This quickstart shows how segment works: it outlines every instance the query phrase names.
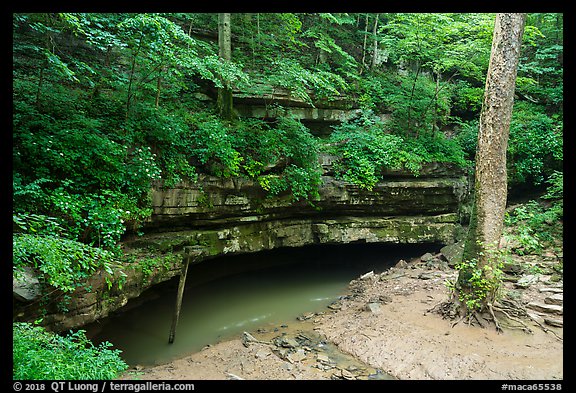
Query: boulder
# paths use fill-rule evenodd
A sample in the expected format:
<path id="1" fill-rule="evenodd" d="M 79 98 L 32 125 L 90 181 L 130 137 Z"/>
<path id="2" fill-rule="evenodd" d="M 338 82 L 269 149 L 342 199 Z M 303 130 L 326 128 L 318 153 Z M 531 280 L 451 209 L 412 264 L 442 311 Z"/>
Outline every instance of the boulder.
<path id="1" fill-rule="evenodd" d="M 455 243 L 442 247 L 440 251 L 442 256 L 447 262 L 449 266 L 453 268 L 457 264 L 461 262 L 464 248 L 464 241 L 459 242 Z"/>
<path id="2" fill-rule="evenodd" d="M 377 302 L 371 302 L 366 305 L 365 310 L 370 312 L 376 314 L 380 312 L 381 304 Z"/>
<path id="3" fill-rule="evenodd" d="M 538 280 L 539 280 L 537 275 L 523 275 L 514 285 L 518 288 L 522 288 L 524 289 L 538 282 Z"/>
<path id="4" fill-rule="evenodd" d="M 434 257 L 435 256 L 430 253 L 426 253 L 420 257 L 420 260 L 424 262 L 427 262 L 433 259 Z"/>
<path id="5" fill-rule="evenodd" d="M 13 276 L 13 297 L 22 302 L 31 302 L 38 299 L 41 294 L 41 286 L 36 273 L 31 267 L 24 267 L 23 270 Z"/>

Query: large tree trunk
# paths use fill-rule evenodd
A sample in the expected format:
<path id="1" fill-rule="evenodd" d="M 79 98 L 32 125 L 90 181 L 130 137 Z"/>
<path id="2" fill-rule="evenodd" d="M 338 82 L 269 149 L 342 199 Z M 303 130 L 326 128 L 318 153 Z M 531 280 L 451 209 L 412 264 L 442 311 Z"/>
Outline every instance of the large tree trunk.
<path id="1" fill-rule="evenodd" d="M 497 262 L 494 253 L 498 248 L 503 226 L 503 221 L 507 198 L 507 183 L 506 156 L 518 63 L 525 21 L 525 14 L 499 13 L 496 17 L 489 68 L 486 81 L 484 99 L 480 119 L 475 169 L 474 204 L 463 256 L 464 261 L 476 261 L 476 268 L 482 271 L 483 278 L 489 281 L 494 280 L 493 273 Z M 459 273 L 457 291 L 469 291 L 473 289 L 470 280 L 471 272 L 464 269 Z M 481 310 L 494 301 L 495 291 L 490 291 L 482 302 Z"/>
<path id="2" fill-rule="evenodd" d="M 231 60 L 231 13 L 220 13 L 218 19 L 218 34 L 219 56 L 223 61 L 228 62 Z M 233 117 L 233 109 L 232 90 L 227 80 L 222 80 L 223 87 L 218 90 L 217 104 L 221 117 L 227 120 L 231 120 Z"/>
<path id="3" fill-rule="evenodd" d="M 373 29 L 373 55 L 372 60 L 371 69 L 375 69 L 377 65 L 378 59 L 378 48 L 377 31 L 379 18 L 379 14 L 377 13 L 376 15 L 374 24 Z"/>

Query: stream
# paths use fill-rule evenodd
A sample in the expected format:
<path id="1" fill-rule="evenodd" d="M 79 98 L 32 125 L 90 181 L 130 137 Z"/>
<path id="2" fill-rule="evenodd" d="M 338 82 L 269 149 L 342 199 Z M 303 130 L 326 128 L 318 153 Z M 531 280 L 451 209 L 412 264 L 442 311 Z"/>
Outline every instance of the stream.
<path id="1" fill-rule="evenodd" d="M 327 306 L 344 294 L 350 281 L 369 271 L 382 272 L 392 266 L 400 259 L 408 259 L 419 256 L 426 252 L 436 252 L 438 247 L 434 245 L 349 244 L 330 246 L 312 246 L 222 257 L 205 261 L 189 267 L 181 312 L 174 343 L 168 344 L 168 337 L 175 305 L 178 277 L 151 288 L 112 315 L 87 327 L 87 333 L 95 344 L 108 341 L 122 351 L 122 356 L 129 365 L 149 366 L 167 363 L 199 351 L 205 346 L 240 336 L 244 331 L 253 332 L 259 329 L 269 329 L 294 323 L 297 317 L 305 313 L 325 311 Z"/>

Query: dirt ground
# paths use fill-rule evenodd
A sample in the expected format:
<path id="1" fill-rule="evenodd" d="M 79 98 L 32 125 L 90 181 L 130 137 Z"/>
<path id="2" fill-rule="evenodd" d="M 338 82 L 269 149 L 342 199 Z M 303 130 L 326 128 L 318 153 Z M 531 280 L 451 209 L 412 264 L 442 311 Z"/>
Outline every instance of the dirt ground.
<path id="1" fill-rule="evenodd" d="M 350 282 L 348 294 L 321 313 L 305 315 L 283 327 L 270 327 L 246 334 L 239 338 L 209 346 L 199 352 L 163 365 L 147 368 L 136 367 L 126 372 L 121 379 L 158 380 L 221 380 L 232 379 L 265 380 L 380 379 L 415 380 L 563 380 L 563 327 L 554 327 L 544 322 L 544 318 L 562 323 L 562 311 L 552 314 L 526 308 L 540 323 L 543 328 L 526 319 L 531 333 L 505 326 L 506 318 L 499 316 L 504 328 L 503 333 L 498 333 L 494 326 L 482 327 L 468 325 L 463 321 L 453 326 L 454 322 L 430 310 L 448 298 L 447 280 L 455 278 L 457 273 L 438 258 L 426 262 L 418 258 L 407 262 L 403 261 L 382 274 L 368 274 Z M 505 290 L 514 295 L 518 302 L 525 305 L 531 302 L 550 303 L 548 297 L 555 293 L 561 300 L 562 280 L 552 279 L 554 273 L 545 269 L 532 274 L 525 272 L 516 276 L 515 281 L 504 281 Z M 523 280 L 529 284 L 519 285 Z"/>

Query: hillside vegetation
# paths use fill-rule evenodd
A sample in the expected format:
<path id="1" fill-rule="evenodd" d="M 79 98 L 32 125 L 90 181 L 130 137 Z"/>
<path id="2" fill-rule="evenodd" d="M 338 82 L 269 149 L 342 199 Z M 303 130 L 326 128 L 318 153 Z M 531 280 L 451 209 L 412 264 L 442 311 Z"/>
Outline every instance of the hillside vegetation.
<path id="1" fill-rule="evenodd" d="M 491 44 L 494 14 L 247 13 L 231 15 L 231 60 L 219 57 L 218 14 L 154 13 L 13 13 L 13 270 L 16 278 L 29 266 L 40 272 L 47 294 L 54 289 L 70 294 L 93 272 L 123 263 L 120 242 L 127 233 L 138 234 L 143 221 L 151 215 L 149 194 L 153 183 L 169 187 L 183 180 L 195 181 L 199 173 L 222 177 L 243 176 L 256 180 L 269 195 L 289 194 L 294 201 L 315 202 L 322 177 L 317 155 L 325 153 L 336 155 L 335 176 L 369 190 L 381 179 L 384 169 L 406 169 L 416 175 L 426 162 L 446 162 L 472 171 L 480 113 Z M 510 186 L 546 191 L 546 204 L 533 204 L 509 217 L 516 222 L 538 223 L 518 235 L 536 253 L 549 232 L 541 223 L 562 219 L 563 164 L 563 14 L 528 14 L 518 75 L 508 154 L 508 177 Z M 221 117 L 216 95 L 221 88 L 258 96 L 274 89 L 283 89 L 310 106 L 333 103 L 345 97 L 350 107 L 360 109 L 358 116 L 334 126 L 330 135 L 318 136 L 291 115 L 290 108 L 277 107 L 284 115 L 274 118 Z M 36 331 L 17 325 L 19 336 Z"/>

